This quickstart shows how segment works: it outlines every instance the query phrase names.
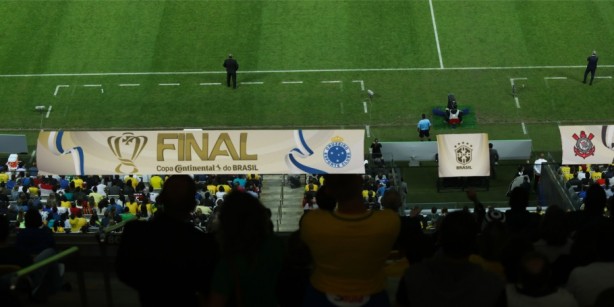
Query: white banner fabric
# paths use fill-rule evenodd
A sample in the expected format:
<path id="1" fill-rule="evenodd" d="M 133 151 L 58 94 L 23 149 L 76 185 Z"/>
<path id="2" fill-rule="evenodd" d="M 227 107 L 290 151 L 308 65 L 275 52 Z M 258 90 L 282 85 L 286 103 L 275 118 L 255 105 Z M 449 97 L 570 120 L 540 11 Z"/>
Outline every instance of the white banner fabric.
<path id="1" fill-rule="evenodd" d="M 488 143 L 488 135 L 483 132 L 478 134 L 441 134 L 437 135 L 438 154 L 439 164 L 439 178 L 452 177 L 465 177 L 486 176 L 490 176 L 489 150 Z"/>
<path id="2" fill-rule="evenodd" d="M 37 148 L 37 164 L 41 173 L 65 175 L 159 174 L 292 174 L 305 173 L 316 174 L 339 173 L 364 173 L 364 130 L 249 130 L 245 131 L 233 130 L 223 131 L 178 130 L 174 131 L 43 131 L 39 134 Z"/>
<path id="3" fill-rule="evenodd" d="M 586 126 L 559 126 L 561 138 L 562 152 L 562 164 L 568 165 L 591 164 L 607 164 L 614 163 L 614 125 L 590 125 Z"/>

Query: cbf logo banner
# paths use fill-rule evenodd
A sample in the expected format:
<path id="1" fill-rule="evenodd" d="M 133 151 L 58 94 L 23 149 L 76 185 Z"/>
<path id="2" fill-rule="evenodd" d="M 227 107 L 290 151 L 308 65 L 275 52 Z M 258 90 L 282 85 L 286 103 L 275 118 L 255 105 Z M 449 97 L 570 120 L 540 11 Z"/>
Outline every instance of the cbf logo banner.
<path id="1" fill-rule="evenodd" d="M 437 135 L 437 139 L 439 166 L 439 177 L 460 177 L 489 176 L 490 174 L 488 135 L 481 132 L 481 134 L 449 134 Z"/>
<path id="2" fill-rule="evenodd" d="M 66 175 L 83 175 L 92 174 L 103 175 L 126 174 L 245 174 L 249 173 L 268 174 L 292 174 L 303 173 L 316 174 L 339 173 L 364 173 L 364 130 L 292 130 L 206 131 L 195 130 L 177 131 L 63 131 L 43 131 L 39 134 L 37 148 L 37 165 L 42 173 Z"/>
<path id="3" fill-rule="evenodd" d="M 614 163 L 614 125 L 591 125 L 587 126 L 559 126 L 560 131 L 563 157 L 562 164 L 570 165 L 585 164 L 607 164 Z"/>

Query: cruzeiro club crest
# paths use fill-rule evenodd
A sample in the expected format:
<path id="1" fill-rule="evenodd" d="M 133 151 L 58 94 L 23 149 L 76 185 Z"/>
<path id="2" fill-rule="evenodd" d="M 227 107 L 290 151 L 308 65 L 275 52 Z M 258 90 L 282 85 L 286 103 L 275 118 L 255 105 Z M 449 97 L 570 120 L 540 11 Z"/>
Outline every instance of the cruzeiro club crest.
<path id="1" fill-rule="evenodd" d="M 577 141 L 574 147 L 575 156 L 579 156 L 585 159 L 589 156 L 594 155 L 595 147 L 592 142 L 594 136 L 591 132 L 587 137 L 585 131 L 581 131 L 579 136 L 574 133 L 572 137 Z"/>
<path id="2" fill-rule="evenodd" d="M 343 143 L 343 138 L 336 136 L 331 139 L 332 142 L 327 145 L 324 150 L 323 154 L 325 162 L 330 166 L 334 168 L 340 168 L 344 167 L 348 165 L 351 159 L 351 152 L 350 148 L 347 144 Z"/>
<path id="3" fill-rule="evenodd" d="M 112 136 L 107 139 L 108 145 L 111 150 L 120 162 L 115 169 L 115 173 L 137 173 L 138 169 L 134 163 L 147 143 L 147 137 L 143 136 L 136 136 L 130 132 L 126 132 L 119 136 Z M 122 166 L 126 166 L 129 171 L 122 171 Z"/>
<path id="4" fill-rule="evenodd" d="M 459 164 L 464 165 L 469 164 L 472 160 L 472 147 L 473 146 L 468 143 L 464 142 L 461 142 L 454 146 L 455 150 L 456 160 Z"/>

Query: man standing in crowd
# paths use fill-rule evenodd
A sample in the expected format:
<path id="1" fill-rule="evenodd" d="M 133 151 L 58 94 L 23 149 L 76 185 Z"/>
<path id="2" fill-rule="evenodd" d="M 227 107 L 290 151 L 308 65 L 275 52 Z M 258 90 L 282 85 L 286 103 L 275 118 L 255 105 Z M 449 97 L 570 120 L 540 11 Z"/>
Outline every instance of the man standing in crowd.
<path id="1" fill-rule="evenodd" d="M 230 82 L 232 78 L 233 88 L 236 89 L 236 73 L 239 68 L 239 65 L 237 61 L 233 58 L 232 54 L 229 54 L 227 59 L 223 62 L 223 67 L 226 68 L 227 76 L 227 86 L 230 87 Z"/>
<path id="2" fill-rule="evenodd" d="M 497 150 L 493 148 L 493 144 L 489 142 L 489 148 L 490 168 L 490 177 L 494 179 L 496 179 L 496 172 L 495 165 L 497 165 L 499 158 L 498 152 Z"/>
<path id="3" fill-rule="evenodd" d="M 586 70 L 585 70 L 583 83 L 586 83 L 587 76 L 589 72 L 591 73 L 591 77 L 589 85 L 592 85 L 595 74 L 595 73 L 597 66 L 598 58 L 596 52 L 597 51 L 593 51 L 592 55 L 587 58 L 587 62 L 588 62 Z"/>
<path id="4" fill-rule="evenodd" d="M 372 157 L 374 160 L 382 158 L 382 153 L 381 151 L 382 145 L 376 137 L 375 139 L 371 145 L 370 145 Z"/>
<path id="5" fill-rule="evenodd" d="M 417 128 L 419 135 L 421 141 L 424 141 L 424 137 L 427 137 L 428 141 L 431 141 L 430 134 L 431 123 L 429 119 L 427 119 L 425 114 L 422 114 L 422 119 L 418 122 L 417 127 Z"/>

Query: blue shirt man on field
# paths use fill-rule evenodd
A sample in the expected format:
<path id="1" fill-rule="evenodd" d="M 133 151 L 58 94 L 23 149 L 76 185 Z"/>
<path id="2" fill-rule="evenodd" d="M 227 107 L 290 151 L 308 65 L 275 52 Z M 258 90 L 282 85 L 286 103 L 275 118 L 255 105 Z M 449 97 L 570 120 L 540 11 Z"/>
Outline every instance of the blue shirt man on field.
<path id="1" fill-rule="evenodd" d="M 431 141 L 430 134 L 431 123 L 429 119 L 427 119 L 425 114 L 422 114 L 422 119 L 418 122 L 417 127 L 417 128 L 419 135 L 421 141 L 424 141 L 424 137 L 425 137 L 430 141 Z"/>

